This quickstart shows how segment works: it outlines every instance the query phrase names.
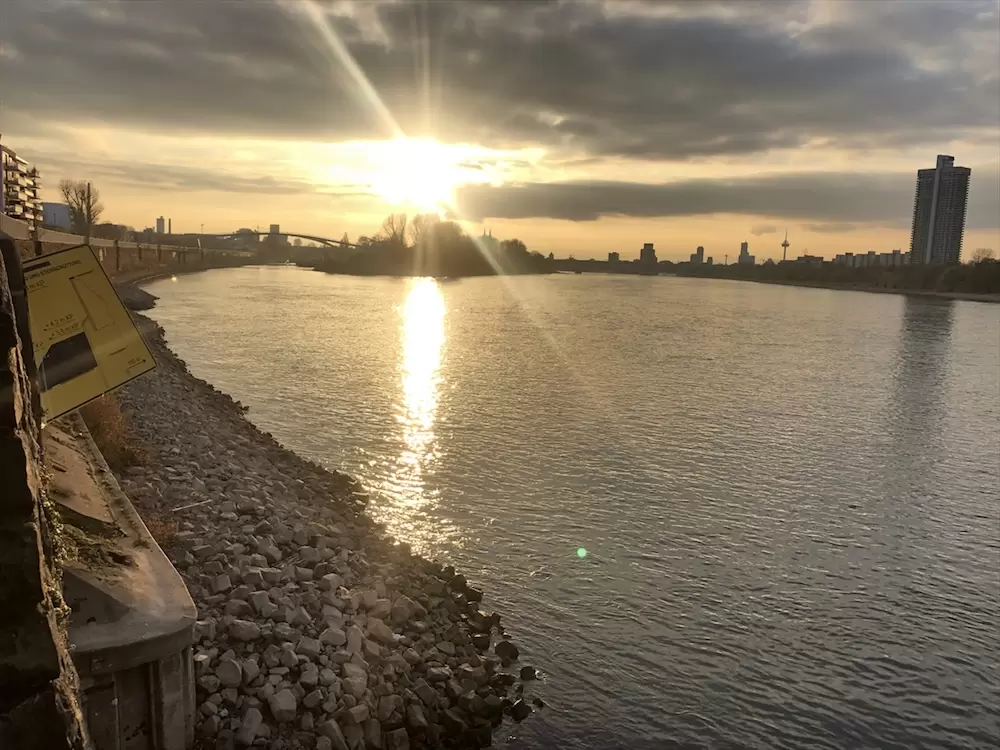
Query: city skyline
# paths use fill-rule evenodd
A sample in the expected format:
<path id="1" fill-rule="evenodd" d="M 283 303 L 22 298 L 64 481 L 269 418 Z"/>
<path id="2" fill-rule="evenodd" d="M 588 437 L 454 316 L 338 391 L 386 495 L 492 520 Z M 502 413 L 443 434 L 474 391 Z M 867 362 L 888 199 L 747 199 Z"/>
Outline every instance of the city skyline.
<path id="1" fill-rule="evenodd" d="M 110 220 L 144 228 L 158 215 L 174 217 L 174 230 L 217 232 L 272 223 L 323 236 L 371 234 L 390 210 L 417 213 L 447 197 L 473 234 L 483 225 L 547 254 L 634 259 L 645 242 L 654 242 L 661 259 L 684 260 L 699 246 L 719 261 L 749 239 L 757 261 L 780 260 L 786 227 L 795 256 L 909 248 L 914 174 L 938 154 L 951 154 L 972 169 L 964 246 L 1000 248 L 1000 168 L 996 123 L 999 118 L 997 3 L 854 3 L 847 2 L 555 4 L 436 3 L 417 13 L 410 4 L 143 4 L 86 3 L 52 7 L 13 1 L 0 31 L 0 65 L 5 83 L 0 119 L 4 140 L 44 172 L 43 199 L 52 201 L 60 178 L 89 179 L 100 188 Z M 578 31 L 577 42 L 564 35 L 571 23 Z"/>

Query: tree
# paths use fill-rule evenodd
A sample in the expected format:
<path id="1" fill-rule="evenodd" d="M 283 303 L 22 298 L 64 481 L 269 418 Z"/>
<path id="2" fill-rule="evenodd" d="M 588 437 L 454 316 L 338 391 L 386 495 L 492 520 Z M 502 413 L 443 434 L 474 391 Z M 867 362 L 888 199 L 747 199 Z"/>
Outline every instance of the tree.
<path id="1" fill-rule="evenodd" d="M 406 214 L 391 214 L 386 217 L 378 234 L 377 238 L 388 245 L 396 247 L 407 247 L 407 218 Z"/>
<path id="2" fill-rule="evenodd" d="M 516 238 L 512 239 L 503 240 L 500 245 L 502 250 L 513 257 L 526 256 L 528 253 L 525 243 Z"/>
<path id="3" fill-rule="evenodd" d="M 302 239 L 300 238 L 295 238 L 293 241 L 293 245 L 297 247 L 301 247 L 302 245 Z"/>
<path id="4" fill-rule="evenodd" d="M 992 260 L 994 259 L 994 252 L 992 248 L 976 248 L 973 252 L 970 258 L 970 263 L 979 263 Z"/>
<path id="5" fill-rule="evenodd" d="M 344 245 L 348 245 L 350 244 L 349 237 L 347 232 L 345 232 L 341 239 L 341 243 Z"/>
<path id="6" fill-rule="evenodd" d="M 409 234 L 410 244 L 415 247 L 420 245 L 435 225 L 441 220 L 439 215 L 432 213 L 422 213 L 413 217 L 409 224 Z"/>
<path id="7" fill-rule="evenodd" d="M 69 209 L 71 225 L 74 232 L 89 235 L 91 229 L 101 216 L 105 208 L 100 200 L 99 190 L 85 181 L 61 180 L 60 185 L 60 191 Z"/>

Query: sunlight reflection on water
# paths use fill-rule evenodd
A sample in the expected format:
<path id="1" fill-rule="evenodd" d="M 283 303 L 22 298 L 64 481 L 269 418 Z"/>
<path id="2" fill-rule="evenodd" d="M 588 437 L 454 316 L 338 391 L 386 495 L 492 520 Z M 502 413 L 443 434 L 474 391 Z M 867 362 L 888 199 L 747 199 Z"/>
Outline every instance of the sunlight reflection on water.
<path id="1" fill-rule="evenodd" d="M 440 500 L 439 491 L 429 488 L 424 478 L 432 472 L 440 456 L 435 430 L 441 380 L 441 367 L 445 338 L 446 304 L 437 281 L 431 278 L 411 279 L 404 303 L 398 308 L 400 320 L 401 351 L 398 366 L 401 400 L 396 406 L 395 420 L 398 426 L 399 453 L 389 477 L 379 488 L 386 501 L 372 509 L 398 540 L 408 542 L 417 552 L 438 546 L 443 536 L 455 533 L 454 527 L 442 527 L 439 521 L 432 522 L 429 516 Z"/>

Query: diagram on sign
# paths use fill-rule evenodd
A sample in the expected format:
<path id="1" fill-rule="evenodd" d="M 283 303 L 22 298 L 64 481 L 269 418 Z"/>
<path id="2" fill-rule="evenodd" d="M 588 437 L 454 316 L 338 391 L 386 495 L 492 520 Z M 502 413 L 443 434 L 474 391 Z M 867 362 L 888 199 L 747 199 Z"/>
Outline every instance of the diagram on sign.
<path id="1" fill-rule="evenodd" d="M 39 373 L 42 408 L 45 420 L 50 420 L 152 369 L 154 361 L 133 322 L 92 250 L 87 246 L 78 246 L 38 258 L 26 264 L 24 269 L 34 354 Z"/>

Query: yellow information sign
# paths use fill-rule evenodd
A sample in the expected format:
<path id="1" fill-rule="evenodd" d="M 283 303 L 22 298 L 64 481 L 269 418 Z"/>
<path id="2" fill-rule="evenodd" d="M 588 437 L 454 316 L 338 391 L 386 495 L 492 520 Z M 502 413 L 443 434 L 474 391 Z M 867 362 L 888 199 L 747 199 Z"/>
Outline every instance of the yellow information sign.
<path id="1" fill-rule="evenodd" d="M 51 420 L 153 369 L 155 365 L 154 359 L 92 249 L 86 245 L 80 245 L 26 261 L 23 266 L 34 356 L 38 371 L 43 420 Z"/>

